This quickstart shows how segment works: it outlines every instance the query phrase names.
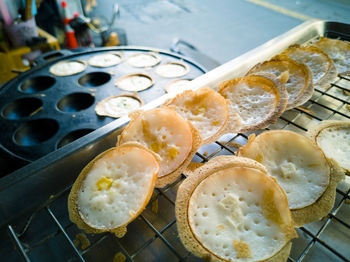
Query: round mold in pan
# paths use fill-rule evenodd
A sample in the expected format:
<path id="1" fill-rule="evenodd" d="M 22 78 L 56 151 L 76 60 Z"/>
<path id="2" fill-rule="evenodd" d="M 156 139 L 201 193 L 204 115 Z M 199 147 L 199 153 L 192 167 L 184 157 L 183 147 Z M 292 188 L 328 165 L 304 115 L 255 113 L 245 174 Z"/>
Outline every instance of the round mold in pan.
<path id="1" fill-rule="evenodd" d="M 20 91 L 21 91 L 24 93 L 29 94 L 38 93 L 43 91 L 51 87 L 55 84 L 56 81 L 55 78 L 54 78 L 50 76 L 35 76 L 37 77 L 30 78 L 23 82 L 19 87 Z"/>
<path id="2" fill-rule="evenodd" d="M 91 66 L 104 68 L 107 67 L 111 67 L 116 65 L 122 62 L 122 54 L 118 52 L 108 52 L 106 53 L 98 54 L 93 56 L 88 60 L 88 64 Z"/>
<path id="3" fill-rule="evenodd" d="M 172 78 L 181 77 L 187 74 L 190 70 L 190 68 L 185 63 L 181 62 L 167 62 L 169 63 L 164 63 L 157 66 L 155 69 L 156 74 L 157 74 L 162 77 L 167 78 Z"/>
<path id="4" fill-rule="evenodd" d="M 65 135 L 63 138 L 59 139 L 57 145 L 56 143 L 56 148 L 58 149 L 80 138 L 94 131 L 94 129 L 90 128 L 80 128 L 82 129 L 77 129 Z"/>
<path id="5" fill-rule="evenodd" d="M 160 63 L 161 59 L 157 53 L 151 52 L 144 52 L 146 53 L 141 53 L 135 54 L 129 57 L 130 58 L 126 61 L 132 66 L 138 68 L 143 68 L 152 67 Z"/>
<path id="6" fill-rule="evenodd" d="M 23 98 L 17 99 L 4 106 L 4 107 L 1 111 L 1 115 L 5 118 L 11 120 L 16 120 L 35 115 L 37 113 L 42 110 L 43 101 L 39 98 L 33 97 L 25 97 Z"/>
<path id="7" fill-rule="evenodd" d="M 52 148 L 53 141 L 57 138 L 57 134 L 59 133 L 60 129 L 60 125 L 58 121 L 52 118 L 40 117 L 42 118 L 38 118 L 24 121 L 16 121 L 15 120 L 16 124 L 12 126 L 12 132 L 7 134 L 4 137 L 8 140 L 3 142 L 1 146 L 4 147 L 8 152 L 10 148 L 17 153 L 10 156 L 17 156 L 18 159 L 23 160 L 30 162 L 35 160 L 53 151 Z"/>
<path id="8" fill-rule="evenodd" d="M 164 88 L 169 82 L 169 78 L 165 78 L 156 74 L 155 67 L 147 68 L 137 68 L 130 65 L 127 59 L 137 54 L 152 52 L 157 54 L 163 63 L 172 62 L 185 63 L 190 69 L 185 78 L 193 79 L 207 72 L 204 68 L 186 57 L 166 51 L 156 49 L 139 47 L 114 47 L 112 48 L 99 48 L 76 52 L 65 51 L 65 55 L 41 63 L 6 83 L 0 90 L 0 134 L 0 145 L 12 158 L 31 162 L 65 145 L 86 134 L 91 130 L 95 130 L 115 120 L 115 118 L 97 115 L 94 108 L 98 102 L 109 97 L 125 94 L 125 91 L 115 86 L 117 80 L 127 75 L 140 73 L 148 75 L 154 80 L 154 84 L 148 89 L 138 92 L 138 96 L 146 104 L 167 93 Z M 58 124 L 58 129 L 55 134 L 47 139 L 37 138 L 38 143 L 34 143 L 35 137 L 30 145 L 23 145 L 24 134 L 17 133 L 15 141 L 14 135 L 23 124 L 36 119 L 54 119 Z M 50 74 L 50 67 L 58 62 L 76 60 L 87 64 L 84 71 L 76 74 L 62 77 Z M 86 61 L 95 55 L 112 52 L 118 52 L 122 54 L 123 60 L 115 66 L 103 68 L 88 65 Z M 18 101 L 24 98 L 36 98 L 42 101 L 41 109 L 27 108 L 26 104 L 22 107 Z M 69 97 L 75 93 L 87 93 L 86 97 L 79 101 L 78 97 Z M 77 130 L 84 130 L 75 132 Z"/>
<path id="9" fill-rule="evenodd" d="M 57 104 L 57 108 L 62 111 L 65 112 L 78 112 L 86 109 L 93 105 L 95 101 L 95 98 L 89 93 L 76 92 L 65 96 L 61 99 L 59 101 Z"/>
<path id="10" fill-rule="evenodd" d="M 97 104 L 95 107 L 95 111 L 97 115 L 102 116 L 107 116 L 115 118 L 118 118 L 127 115 L 132 112 L 138 110 L 141 106 L 142 108 L 143 103 L 142 99 L 137 94 L 122 94 L 117 96 L 113 96 L 106 98 L 99 102 Z"/>
<path id="11" fill-rule="evenodd" d="M 51 74 L 55 75 L 56 76 L 69 76 L 81 73 L 82 72 L 86 69 L 87 65 L 88 64 L 84 61 L 78 60 L 67 60 L 65 61 L 61 61 L 51 66 L 49 70 Z"/>
<path id="12" fill-rule="evenodd" d="M 85 74 L 78 79 L 78 83 L 83 86 L 88 87 L 97 87 L 105 84 L 111 80 L 111 74 L 104 72 L 91 72 Z"/>
<path id="13" fill-rule="evenodd" d="M 59 124 L 56 120 L 48 118 L 42 118 L 40 119 L 30 120 L 23 123 L 15 132 L 13 136 L 15 143 L 21 146 L 31 146 L 39 144 L 48 140 L 56 134 L 59 128 Z"/>
<path id="14" fill-rule="evenodd" d="M 121 89 L 126 91 L 137 92 L 142 91 L 149 88 L 153 86 L 155 82 L 153 78 L 150 76 L 146 74 L 140 73 L 136 74 L 130 74 L 122 77 L 115 82 L 116 86 Z"/>
<path id="15" fill-rule="evenodd" d="M 176 79 L 171 81 L 166 85 L 165 89 L 167 93 L 180 93 L 188 89 L 188 85 L 192 79 Z"/>

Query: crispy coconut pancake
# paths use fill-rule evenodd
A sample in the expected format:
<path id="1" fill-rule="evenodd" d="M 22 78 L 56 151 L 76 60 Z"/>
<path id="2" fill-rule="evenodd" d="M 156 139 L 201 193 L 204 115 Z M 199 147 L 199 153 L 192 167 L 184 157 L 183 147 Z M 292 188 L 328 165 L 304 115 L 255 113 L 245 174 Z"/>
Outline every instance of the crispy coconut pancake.
<path id="1" fill-rule="evenodd" d="M 80 227 L 88 232 L 95 233 L 100 233 L 106 231 L 114 232 L 119 237 L 126 233 L 125 226 L 137 217 L 145 207 L 151 197 L 159 169 L 159 161 L 153 152 L 139 145 L 129 143 L 116 148 L 112 148 L 102 153 L 89 163 L 82 171 L 75 182 L 69 196 L 68 204 L 70 219 Z"/>
<path id="2" fill-rule="evenodd" d="M 161 187 L 164 176 L 165 185 L 180 176 L 183 168 L 184 170 L 190 161 L 193 155 L 201 144 L 200 136 L 197 130 L 187 121 L 183 118 L 175 111 L 165 107 L 145 111 L 138 111 L 129 116 L 132 118 L 128 126 L 126 126 L 118 140 L 118 145 L 131 141 L 135 141 L 143 145 L 158 154 L 161 158 L 160 170 L 158 176 L 157 187 Z M 165 178 L 169 176 L 173 178 Z"/>
<path id="3" fill-rule="evenodd" d="M 251 159 L 231 156 L 221 156 L 211 160 L 206 164 L 196 169 L 193 175 L 189 176 L 181 185 L 178 191 L 175 208 L 179 235 L 186 248 L 197 256 L 213 261 L 273 261 L 278 257 L 280 262 L 286 260 L 290 250 L 290 240 L 296 236 L 291 215 L 285 193 L 274 179 L 268 175 L 266 170 L 262 165 Z"/>
<path id="4" fill-rule="evenodd" d="M 123 95 L 109 97 L 101 101 L 96 105 L 95 110 L 96 113 L 101 116 L 108 116 L 112 117 L 117 118 L 128 115 L 130 113 L 137 110 L 141 107 L 143 103 L 141 99 L 141 98 L 136 95 L 126 94 L 121 94 Z"/>
<path id="5" fill-rule="evenodd" d="M 319 37 L 321 38 L 316 42 L 311 45 L 318 47 L 328 54 L 328 56 L 332 59 L 335 64 L 336 67 L 339 74 L 350 74 L 350 42 L 333 39 L 323 37 Z"/>
<path id="6" fill-rule="evenodd" d="M 312 204 L 324 193 L 329 183 L 330 170 L 326 159 L 321 149 L 314 145 L 311 140 L 299 134 L 290 131 L 282 130 L 274 130 L 261 133 L 257 137 L 251 136 L 247 144 L 239 149 L 239 155 L 251 158 L 263 164 L 268 170 L 270 175 L 276 178 L 278 182 L 285 191 L 288 198 L 289 206 L 292 209 L 302 208 Z"/>
<path id="7" fill-rule="evenodd" d="M 301 64 L 291 59 L 287 56 L 280 56 L 268 61 L 255 65 L 247 74 L 250 75 L 259 72 L 265 72 L 270 73 L 281 79 L 281 81 L 285 83 L 286 89 L 288 93 L 288 103 L 286 109 L 287 110 L 294 108 L 303 104 L 310 99 L 313 93 L 312 74 L 309 68 L 305 64 Z"/>
<path id="8" fill-rule="evenodd" d="M 238 155 L 251 158 L 263 164 L 267 169 L 269 174 L 277 179 L 278 182 L 286 193 L 291 211 L 294 219 L 295 226 L 299 227 L 303 225 L 320 219 L 329 213 L 334 203 L 337 183 L 344 177 L 344 171 L 333 162 L 329 162 L 320 148 L 309 139 L 299 134 L 285 130 L 274 130 L 264 132 L 255 137 L 255 135 L 250 136 L 247 144 L 239 149 Z"/>
<path id="9" fill-rule="evenodd" d="M 230 114 L 229 113 L 228 101 L 218 93 L 212 89 L 208 88 L 201 88 L 195 91 L 189 90 L 178 95 L 174 98 L 166 102 L 165 105 L 172 109 L 176 110 L 181 116 L 188 120 L 197 128 L 203 139 L 203 144 L 209 144 L 215 141 L 221 136 L 222 136 L 226 129 L 228 121 L 234 121 L 236 126 L 236 133 L 240 128 L 240 118 L 238 114 L 235 115 L 229 119 Z"/>
<path id="10" fill-rule="evenodd" d="M 285 109 L 288 102 L 288 95 L 283 83 L 274 76 L 270 74 L 263 74 L 259 75 L 251 75 L 222 82 L 219 86 L 219 93 L 230 101 L 231 109 L 239 114 L 241 118 L 241 127 L 240 132 L 248 132 L 264 128 L 275 122 Z"/>
<path id="11" fill-rule="evenodd" d="M 304 46 L 294 45 L 286 49 L 281 53 L 288 56 L 299 63 L 304 63 L 309 67 L 312 72 L 313 78 L 313 84 L 316 89 L 316 87 L 323 88 L 327 88 L 330 84 L 337 76 L 337 70 L 333 62 L 327 54 L 320 49 L 316 47 L 310 46 Z"/>
<path id="12" fill-rule="evenodd" d="M 69 60 L 67 61 L 62 61 L 55 64 L 51 66 L 49 70 L 53 75 L 60 76 L 68 76 L 72 75 L 77 74 L 85 70 L 87 65 L 86 66 L 86 62 L 78 60 Z"/>
<path id="13" fill-rule="evenodd" d="M 108 67 L 113 66 L 119 64 L 122 60 L 122 58 L 120 54 L 118 53 L 104 53 L 96 55 L 95 55 L 91 57 L 88 61 L 88 64 L 92 66 L 99 67 Z"/>
<path id="14" fill-rule="evenodd" d="M 327 120 L 321 122 L 317 125 L 313 126 L 309 131 L 309 135 L 314 142 L 322 149 L 325 154 L 327 158 L 332 158 L 345 170 L 348 175 L 350 175 L 350 121 L 345 121 Z"/>
<path id="15" fill-rule="evenodd" d="M 337 163 L 337 162 L 332 159 L 328 160 L 330 168 L 330 181 L 328 186 L 326 190 L 320 198 L 314 203 L 304 208 L 291 210 L 292 212 L 292 216 L 294 221 L 295 227 L 300 227 L 304 225 L 321 219 L 327 216 L 327 215 L 332 209 L 335 201 L 336 191 L 337 186 L 340 181 L 344 179 L 344 171 Z"/>

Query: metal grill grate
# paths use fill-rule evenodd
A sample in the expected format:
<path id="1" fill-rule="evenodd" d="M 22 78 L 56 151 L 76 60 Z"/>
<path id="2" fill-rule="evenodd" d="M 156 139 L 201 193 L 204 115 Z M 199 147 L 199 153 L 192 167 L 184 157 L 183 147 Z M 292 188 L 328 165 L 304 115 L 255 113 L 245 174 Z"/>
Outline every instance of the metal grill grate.
<path id="1" fill-rule="evenodd" d="M 128 261 L 201 261 L 185 250 L 178 237 L 174 209 L 177 188 L 185 176 L 163 189 L 155 189 L 153 197 L 144 212 L 128 226 L 128 234 L 120 239 L 109 233 L 95 235 L 83 233 L 73 224 L 69 221 L 67 209 L 67 198 L 71 187 L 69 187 L 43 204 L 35 213 L 8 226 L 8 233 L 17 251 L 25 261 L 123 261 L 123 257 Z M 330 214 L 322 220 L 298 229 L 299 238 L 294 240 L 289 261 L 350 261 L 350 180 L 348 176 L 346 181 L 340 183 L 337 189 L 336 199 L 334 207 Z M 341 76 L 326 90 L 315 90 L 312 98 L 301 108 L 292 109 L 284 113 L 276 123 L 268 129 L 287 129 L 304 134 L 310 126 L 322 120 L 331 119 L 350 120 L 350 76 Z M 205 162 L 218 155 L 234 155 L 237 150 L 237 145 L 246 144 L 249 134 L 228 134 L 215 143 L 201 147 L 192 161 L 199 162 Z M 84 241 L 89 242 L 84 247 Z M 264 132 L 261 130 L 255 133 Z"/>

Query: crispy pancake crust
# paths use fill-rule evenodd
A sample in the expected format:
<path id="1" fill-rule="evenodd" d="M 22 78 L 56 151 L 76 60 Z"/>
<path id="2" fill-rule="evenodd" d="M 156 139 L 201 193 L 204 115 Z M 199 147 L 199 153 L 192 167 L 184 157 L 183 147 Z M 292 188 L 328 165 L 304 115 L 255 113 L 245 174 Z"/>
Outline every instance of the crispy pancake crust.
<path id="1" fill-rule="evenodd" d="M 156 185 L 155 187 L 160 188 L 164 187 L 172 183 L 178 179 L 191 161 L 194 155 L 202 144 L 202 139 L 199 132 L 198 131 L 188 120 L 187 123 L 189 126 L 191 132 L 192 138 L 192 146 L 187 156 L 181 164 L 173 171 L 168 174 L 165 175 L 157 178 Z M 135 111 L 128 116 L 131 118 L 131 121 L 135 121 L 139 116 L 143 114 L 144 111 Z M 117 146 L 121 145 L 123 138 L 123 132 L 118 138 Z M 174 111 L 169 108 L 164 106 L 161 108 L 164 108 L 172 111 Z"/>
<path id="2" fill-rule="evenodd" d="M 301 105 L 310 99 L 314 91 L 312 81 L 312 73 L 309 68 L 309 67 L 304 64 L 298 63 L 287 56 L 279 55 L 268 61 L 263 62 L 256 65 L 246 74 L 249 75 L 259 72 L 264 72 L 271 73 L 285 82 L 287 91 L 289 96 L 288 103 L 285 110 L 288 110 Z M 287 74 L 287 79 L 281 79 L 286 76 L 284 75 Z M 291 91 L 294 94 L 291 97 Z M 293 82 L 289 82 L 291 78 Z"/>
<path id="3" fill-rule="evenodd" d="M 162 188 L 172 183 L 182 176 L 181 175 L 187 167 L 191 161 L 193 157 L 202 144 L 202 139 L 197 129 L 189 122 L 190 128 L 191 126 L 192 138 L 192 148 L 186 159 L 184 161 L 178 168 L 171 173 L 165 176 L 161 177 L 157 179 L 155 187 L 160 188 Z"/>
<path id="4" fill-rule="evenodd" d="M 296 227 L 300 227 L 304 225 L 321 219 L 326 216 L 330 212 L 333 207 L 335 201 L 336 191 L 337 184 L 344 179 L 344 172 L 340 166 L 332 159 L 328 160 L 331 170 L 330 181 L 328 186 L 325 191 L 322 195 L 316 202 L 311 205 L 304 208 L 300 209 L 291 210 L 294 223 Z"/>
<path id="5" fill-rule="evenodd" d="M 319 48 L 312 46 L 301 46 L 297 44 L 291 46 L 285 50 L 280 54 L 285 55 L 290 57 L 298 62 L 313 65 L 312 67 L 309 66 L 313 74 L 313 84 L 315 88 L 318 87 L 322 89 L 329 87 L 330 83 L 335 79 L 338 73 L 334 63 L 328 55 L 323 51 Z M 310 60 L 311 57 L 317 55 L 323 61 L 316 64 L 315 61 Z M 297 53 L 305 53 L 297 59 L 294 59 L 292 55 Z M 322 67 L 322 69 L 319 68 Z"/>
<path id="6" fill-rule="evenodd" d="M 189 176 L 193 174 L 196 169 L 204 165 L 204 163 L 190 162 L 186 169 L 183 171 L 184 175 Z"/>
<path id="7" fill-rule="evenodd" d="M 329 120 L 326 120 L 322 121 L 316 125 L 312 126 L 308 131 L 307 136 L 318 145 L 319 145 L 318 138 L 320 134 L 324 129 L 332 127 L 338 128 L 345 127 L 350 128 L 350 123 L 349 121 Z M 344 166 L 342 166 L 342 164 L 338 162 L 339 166 L 340 166 L 345 170 L 346 174 L 346 175 L 350 176 L 350 168 L 348 168 Z M 330 154 L 327 154 L 327 150 L 323 148 L 323 150 L 328 158 L 330 158 Z M 336 156 L 335 154 L 333 157 L 332 157 L 334 161 L 337 161 Z M 349 162 L 350 160 L 350 155 L 349 157 Z"/>
<path id="8" fill-rule="evenodd" d="M 249 136 L 248 143 L 239 149 L 238 155 L 251 158 L 265 165 L 268 170 L 270 175 L 275 177 L 286 192 L 289 200 L 289 205 L 292 210 L 303 208 L 315 202 L 325 191 L 329 183 L 330 177 L 330 169 L 322 150 L 306 137 L 294 132 L 286 130 L 270 130 L 262 133 L 257 136 L 253 134 Z"/>
<path id="9" fill-rule="evenodd" d="M 188 250 L 197 256 L 202 258 L 207 261 L 227 261 L 219 258 L 202 246 L 201 242 L 198 242 L 189 224 L 188 215 L 189 202 L 192 194 L 201 181 L 218 170 L 236 166 L 256 169 L 266 174 L 267 172 L 266 168 L 259 163 L 250 159 L 246 158 L 231 156 L 218 156 L 204 165 L 197 168 L 180 186 L 177 195 L 175 207 L 175 211 L 179 235 L 182 242 L 186 248 Z M 273 256 L 263 261 L 283 261 L 287 260 L 291 248 L 291 244 L 289 241 L 282 249 Z M 290 228 L 285 228 L 286 234 L 290 239 L 298 236 L 297 235 L 291 223 Z M 277 182 L 272 178 L 271 178 L 274 182 L 277 186 Z M 286 204 L 287 206 L 287 199 Z"/>
<path id="10" fill-rule="evenodd" d="M 203 137 L 203 144 L 209 144 L 214 142 L 226 132 L 237 132 L 240 128 L 240 118 L 238 114 L 229 109 L 228 105 L 229 101 L 228 101 L 218 93 L 212 89 L 208 88 L 202 88 L 195 91 L 189 90 L 183 92 L 171 99 L 167 101 L 164 105 L 176 111 L 189 121 L 197 128 L 199 132 L 204 132 L 209 129 L 206 126 L 216 126 L 211 123 L 217 123 L 217 127 L 213 134 Z M 203 119 L 208 119 L 207 125 L 203 127 Z M 199 126 L 196 126 L 196 122 L 199 122 Z"/>
<path id="11" fill-rule="evenodd" d="M 220 83 L 219 88 L 219 93 L 225 97 L 225 98 L 230 100 L 231 104 L 235 104 L 230 95 L 230 92 L 234 97 L 237 89 L 242 85 L 246 85 L 250 88 L 257 86 L 267 94 L 275 96 L 273 109 L 271 109 L 263 119 L 255 121 L 251 124 L 245 124 L 243 115 L 246 110 L 246 106 L 251 106 L 249 101 L 245 106 L 244 104 L 240 105 L 239 111 L 242 121 L 242 126 L 239 132 L 248 132 L 264 128 L 277 121 L 278 117 L 283 113 L 287 105 L 288 101 L 288 95 L 284 84 L 277 78 L 274 75 L 266 73 L 258 73 L 260 74 L 253 75 L 237 78 Z M 262 109 L 258 107 L 252 110 L 252 114 L 257 111 Z"/>
<path id="12" fill-rule="evenodd" d="M 312 43 L 312 45 L 323 50 L 333 61 L 336 67 L 339 74 L 344 74 L 349 75 L 350 73 L 350 42 L 333 39 L 323 37 L 319 37 L 321 38 L 316 42 Z"/>
<path id="13" fill-rule="evenodd" d="M 148 194 L 142 207 L 134 215 L 128 222 L 127 224 L 120 226 L 116 228 L 110 228 L 102 229 L 93 227 L 85 221 L 80 213 L 77 203 L 79 195 L 79 191 L 85 179 L 94 165 L 98 160 L 102 159 L 111 152 L 117 150 L 121 148 L 130 148 L 135 147 L 139 148 L 143 150 L 147 153 L 153 156 L 155 161 L 157 161 L 159 167 L 159 160 L 158 156 L 151 151 L 147 149 L 139 144 L 130 142 L 132 143 L 126 143 L 117 148 L 111 148 L 103 152 L 97 156 L 91 161 L 86 165 L 77 178 L 73 185 L 70 193 L 68 199 L 68 208 L 70 220 L 74 223 L 81 229 L 82 229 L 88 233 L 101 233 L 109 231 L 115 234 L 119 238 L 125 235 L 127 231 L 126 226 L 136 218 L 143 210 L 146 206 L 152 195 L 153 190 L 157 177 L 157 173 L 154 174 L 152 182 L 150 187 L 148 191 Z"/>
<path id="14" fill-rule="evenodd" d="M 323 193 L 322 193 L 318 199 L 311 204 L 302 208 L 295 209 L 291 209 L 292 214 L 294 222 L 296 227 L 300 227 L 306 224 L 311 222 L 316 221 L 326 216 L 330 211 L 334 204 L 335 197 L 336 193 L 336 187 L 340 180 L 342 180 L 344 176 L 344 173 L 335 161 L 326 160 L 330 170 L 329 182 Z M 247 150 L 244 146 L 238 150 L 238 156 L 247 157 Z M 248 144 L 253 144 L 256 138 L 255 135 L 251 135 L 249 138 Z M 292 131 L 282 130 L 268 131 L 271 132 L 276 132 L 278 131 L 286 133 L 290 133 Z M 318 146 L 313 143 L 316 149 Z M 253 151 L 256 152 L 258 157 L 259 155 L 257 151 Z M 327 158 L 324 156 L 325 160 Z M 254 159 L 259 161 L 259 159 Z"/>

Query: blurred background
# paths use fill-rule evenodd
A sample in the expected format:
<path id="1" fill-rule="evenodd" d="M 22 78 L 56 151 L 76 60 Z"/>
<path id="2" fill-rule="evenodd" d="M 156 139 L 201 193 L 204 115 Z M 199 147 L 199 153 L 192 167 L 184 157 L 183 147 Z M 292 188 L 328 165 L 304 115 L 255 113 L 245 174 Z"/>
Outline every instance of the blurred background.
<path id="1" fill-rule="evenodd" d="M 34 65 L 37 57 L 46 52 L 53 50 L 91 48 L 103 46 L 131 45 L 165 49 L 179 52 L 194 59 L 209 70 L 232 59 L 310 19 L 319 19 L 350 23 L 350 0 L 293 0 L 288 1 L 268 0 L 223 0 L 219 1 L 201 0 L 121 0 L 117 1 L 107 0 L 0 0 L 0 14 L 1 18 L 0 35 L 0 84 L 4 83 Z"/>

